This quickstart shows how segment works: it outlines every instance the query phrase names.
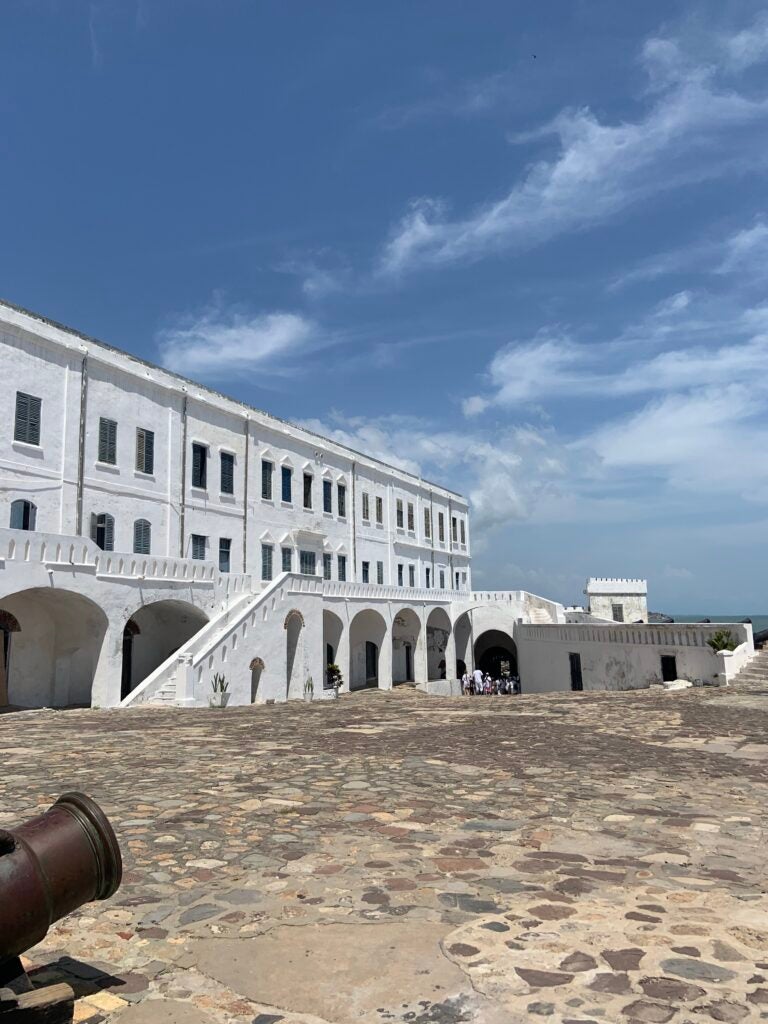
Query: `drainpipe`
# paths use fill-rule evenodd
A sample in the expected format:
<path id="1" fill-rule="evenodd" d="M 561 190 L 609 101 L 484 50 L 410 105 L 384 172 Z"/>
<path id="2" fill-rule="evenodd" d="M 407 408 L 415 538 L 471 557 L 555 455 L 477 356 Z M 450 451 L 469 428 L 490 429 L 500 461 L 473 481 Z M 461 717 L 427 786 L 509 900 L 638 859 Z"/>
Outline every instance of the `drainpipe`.
<path id="1" fill-rule="evenodd" d="M 181 496 L 179 510 L 179 528 L 180 532 L 179 545 L 179 557 L 184 558 L 185 540 L 185 509 L 186 487 L 187 447 L 187 396 L 184 392 L 182 400 L 182 448 L 181 471 Z"/>
<path id="2" fill-rule="evenodd" d="M 242 547 L 243 567 L 243 573 L 247 573 L 247 535 L 248 513 L 248 494 L 249 472 L 249 417 L 246 415 L 244 432 L 245 436 L 245 455 L 243 511 L 243 543 Z"/>
<path id="3" fill-rule="evenodd" d="M 351 465 L 351 514 L 352 536 L 351 540 L 352 552 L 353 582 L 357 582 L 356 536 L 356 463 L 354 460 Z"/>
<path id="4" fill-rule="evenodd" d="M 85 436 L 87 411 L 88 373 L 88 358 L 87 353 L 82 357 L 81 374 L 80 413 L 79 424 L 78 461 L 76 507 L 76 535 L 82 536 L 83 501 L 84 485 Z"/>
<path id="5" fill-rule="evenodd" d="M 453 534 L 452 502 L 449 496 L 448 503 L 448 519 L 449 541 L 449 571 L 450 575 L 449 586 L 449 591 L 454 588 L 453 550 L 454 541 Z"/>

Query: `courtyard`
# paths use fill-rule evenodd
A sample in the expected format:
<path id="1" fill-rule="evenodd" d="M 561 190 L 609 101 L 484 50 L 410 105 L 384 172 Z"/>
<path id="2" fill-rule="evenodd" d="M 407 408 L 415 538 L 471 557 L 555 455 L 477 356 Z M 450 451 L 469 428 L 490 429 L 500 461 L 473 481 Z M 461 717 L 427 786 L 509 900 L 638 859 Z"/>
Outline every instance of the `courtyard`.
<path id="1" fill-rule="evenodd" d="M 0 825 L 11 827 L 44 809 L 64 790 L 80 789 L 97 799 L 114 824 L 124 856 L 124 885 L 109 902 L 89 905 L 55 927 L 27 959 L 35 983 L 67 981 L 77 990 L 76 1021 L 134 1024 L 288 1024 L 549 1022 L 557 1024 L 768 1020 L 768 902 L 765 895 L 765 818 L 768 805 L 768 693 L 745 689 L 441 699 L 401 689 L 355 693 L 336 701 L 208 710 L 157 709 L 38 711 L 1 716 Z"/>

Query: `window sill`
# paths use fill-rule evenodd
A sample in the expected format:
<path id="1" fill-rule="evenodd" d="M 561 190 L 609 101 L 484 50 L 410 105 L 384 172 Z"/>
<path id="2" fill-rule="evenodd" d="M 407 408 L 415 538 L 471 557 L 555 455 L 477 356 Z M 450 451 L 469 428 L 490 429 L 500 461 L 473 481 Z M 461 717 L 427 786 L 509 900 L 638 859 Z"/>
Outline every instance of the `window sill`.
<path id="1" fill-rule="evenodd" d="M 286 508 L 291 508 L 294 506 L 293 505 L 292 501 L 281 500 L 281 507 Z"/>
<path id="2" fill-rule="evenodd" d="M 272 506 L 274 507 L 275 501 L 274 503 L 274 499 L 270 497 L 266 497 L 262 495 L 261 500 L 262 502 Z"/>
<path id="3" fill-rule="evenodd" d="M 197 497 L 208 498 L 208 492 L 207 488 L 199 487 L 192 485 L 189 490 Z"/>
<path id="4" fill-rule="evenodd" d="M 234 504 L 236 501 L 236 497 L 234 494 L 227 492 L 219 492 L 219 501 L 229 504 Z"/>
<path id="5" fill-rule="evenodd" d="M 18 440 L 14 440 L 11 445 L 18 451 L 39 456 L 44 456 L 44 451 L 41 446 L 28 442 Z"/>
<path id="6" fill-rule="evenodd" d="M 149 473 L 139 470 L 134 470 L 134 476 L 138 477 L 145 480 L 154 482 L 156 479 L 154 473 Z"/>
<path id="7" fill-rule="evenodd" d="M 100 470 L 117 474 L 120 472 L 119 468 L 116 464 L 110 463 L 106 463 L 98 460 L 94 463 L 94 467 Z"/>
<path id="8" fill-rule="evenodd" d="M 311 505 L 310 506 L 304 505 L 303 507 L 303 511 L 310 512 L 314 511 Z"/>
<path id="9" fill-rule="evenodd" d="M 332 511 L 324 510 L 323 513 L 323 517 L 328 519 L 332 519 L 333 515 Z"/>

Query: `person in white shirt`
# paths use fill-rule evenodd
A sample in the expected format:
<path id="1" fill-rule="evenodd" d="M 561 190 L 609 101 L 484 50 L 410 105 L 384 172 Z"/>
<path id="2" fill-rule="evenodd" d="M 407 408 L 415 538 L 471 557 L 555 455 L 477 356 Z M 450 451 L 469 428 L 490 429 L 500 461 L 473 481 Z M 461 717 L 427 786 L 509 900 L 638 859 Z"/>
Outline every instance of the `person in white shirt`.
<path id="1" fill-rule="evenodd" d="M 477 667 L 472 674 L 473 688 L 473 692 L 478 695 L 483 693 L 483 683 L 484 679 L 482 671 Z"/>

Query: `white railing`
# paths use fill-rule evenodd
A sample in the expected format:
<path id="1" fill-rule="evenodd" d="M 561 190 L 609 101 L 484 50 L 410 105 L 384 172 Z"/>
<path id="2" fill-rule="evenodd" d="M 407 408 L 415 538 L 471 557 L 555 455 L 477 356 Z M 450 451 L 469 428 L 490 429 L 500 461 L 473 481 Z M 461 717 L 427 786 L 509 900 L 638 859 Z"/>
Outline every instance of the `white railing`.
<path id="1" fill-rule="evenodd" d="M 163 580 L 191 583 L 219 584 L 230 594 L 250 593 L 261 589 L 261 583 L 249 574 L 222 573 L 213 562 L 164 556 L 139 555 L 131 553 L 105 552 L 88 538 L 53 534 L 2 529 L 0 533 L 0 561 L 44 563 L 48 568 L 71 569 L 88 569 L 100 577 Z"/>
<path id="2" fill-rule="evenodd" d="M 751 645 L 751 629 L 742 623 L 726 624 L 620 624 L 569 623 L 565 624 L 521 624 L 517 626 L 517 637 L 522 640 L 532 640 L 562 643 L 594 642 L 606 644 L 670 646 L 679 647 L 708 647 L 707 641 L 718 631 L 728 629 L 740 645 Z"/>
<path id="3" fill-rule="evenodd" d="M 347 599 L 381 600 L 403 602 L 451 603 L 455 601 L 466 600 L 471 597 L 470 592 L 432 588 L 401 587 L 386 585 L 321 580 L 323 595 L 327 597 L 341 597 Z"/>

